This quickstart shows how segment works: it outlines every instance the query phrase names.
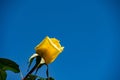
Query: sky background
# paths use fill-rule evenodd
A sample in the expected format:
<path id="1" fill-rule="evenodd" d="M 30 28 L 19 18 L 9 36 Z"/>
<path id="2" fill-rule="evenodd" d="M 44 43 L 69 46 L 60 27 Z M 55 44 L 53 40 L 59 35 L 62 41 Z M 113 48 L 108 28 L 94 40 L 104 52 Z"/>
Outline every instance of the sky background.
<path id="1" fill-rule="evenodd" d="M 59 56 L 53 63 L 49 65 L 50 75 L 57 80 L 120 80 L 120 0 L 0 0 L 0 57 L 10 59 L 14 61 L 19 65 L 24 77 L 27 72 L 28 60 L 31 55 L 35 52 L 34 47 L 48 35 L 50 37 L 54 37 L 60 40 L 62 45 L 65 47 L 63 52 Z M 7 80 L 20 80 L 19 74 L 15 74 L 9 70 Z M 39 69 L 38 75 L 45 77 L 45 72 L 46 68 L 44 65 L 40 71 Z"/>

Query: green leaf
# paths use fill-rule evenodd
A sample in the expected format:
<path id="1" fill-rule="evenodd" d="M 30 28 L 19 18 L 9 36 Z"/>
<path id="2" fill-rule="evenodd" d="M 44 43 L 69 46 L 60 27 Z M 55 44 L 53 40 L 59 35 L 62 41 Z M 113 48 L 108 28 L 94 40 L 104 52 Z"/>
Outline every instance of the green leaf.
<path id="1" fill-rule="evenodd" d="M 37 80 L 46 80 L 46 78 L 42 78 L 42 77 Z"/>
<path id="2" fill-rule="evenodd" d="M 7 75 L 5 71 L 1 70 L 0 71 L 0 80 L 6 80 Z"/>
<path id="3" fill-rule="evenodd" d="M 0 69 L 4 71 L 9 70 L 15 72 L 15 73 L 19 73 L 20 71 L 18 64 L 17 64 L 13 61 L 8 59 L 2 58 L 0 58 Z"/>
<path id="4" fill-rule="evenodd" d="M 56 80 L 54 78 L 50 77 L 48 78 L 50 79 L 46 78 L 40 77 L 36 75 L 30 74 L 29 75 L 25 80 Z"/>
<path id="5" fill-rule="evenodd" d="M 56 80 L 53 78 L 51 76 L 49 80 Z"/>

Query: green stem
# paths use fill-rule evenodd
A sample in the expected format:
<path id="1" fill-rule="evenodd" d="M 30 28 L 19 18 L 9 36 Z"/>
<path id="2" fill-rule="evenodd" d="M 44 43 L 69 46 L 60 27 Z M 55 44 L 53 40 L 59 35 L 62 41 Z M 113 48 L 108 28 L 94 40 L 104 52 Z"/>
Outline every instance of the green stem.
<path id="1" fill-rule="evenodd" d="M 35 65 L 27 74 L 23 79 L 24 80 L 26 80 L 29 75 L 30 74 L 35 70 L 37 66 Z"/>
<path id="2" fill-rule="evenodd" d="M 47 64 L 46 63 L 47 69 L 46 71 L 47 79 L 50 80 L 49 75 L 49 68 Z"/>

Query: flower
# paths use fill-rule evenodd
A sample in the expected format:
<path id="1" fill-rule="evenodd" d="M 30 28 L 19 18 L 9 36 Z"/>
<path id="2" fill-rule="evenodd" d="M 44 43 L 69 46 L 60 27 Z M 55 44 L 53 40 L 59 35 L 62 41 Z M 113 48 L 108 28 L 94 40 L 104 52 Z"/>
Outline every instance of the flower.
<path id="1" fill-rule="evenodd" d="M 52 63 L 63 50 L 65 48 L 60 45 L 60 41 L 55 38 L 49 38 L 48 36 L 44 39 L 43 40 L 43 41 L 35 47 L 35 49 L 37 54 L 44 59 L 46 64 Z"/>

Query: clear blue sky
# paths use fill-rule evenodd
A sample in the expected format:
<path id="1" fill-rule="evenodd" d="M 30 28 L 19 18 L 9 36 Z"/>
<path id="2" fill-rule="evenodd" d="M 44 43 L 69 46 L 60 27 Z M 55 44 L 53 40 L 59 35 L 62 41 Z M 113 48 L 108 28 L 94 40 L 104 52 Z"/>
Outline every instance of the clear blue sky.
<path id="1" fill-rule="evenodd" d="M 29 57 L 35 52 L 34 47 L 47 35 L 51 37 L 55 37 L 62 41 L 61 42 L 61 43 L 65 48 L 62 54 L 60 54 L 56 61 L 49 65 L 50 69 L 50 75 L 56 79 L 57 80 L 120 80 L 120 4 L 119 0 L 0 0 L 0 57 L 7 58 L 13 60 L 20 65 L 20 68 L 24 75 L 26 74 L 27 68 L 28 63 L 27 62 Z M 8 76 L 7 80 L 20 80 L 19 74 L 15 74 L 12 72 L 8 71 Z M 37 73 L 40 75 L 45 76 L 45 66 Z"/>

